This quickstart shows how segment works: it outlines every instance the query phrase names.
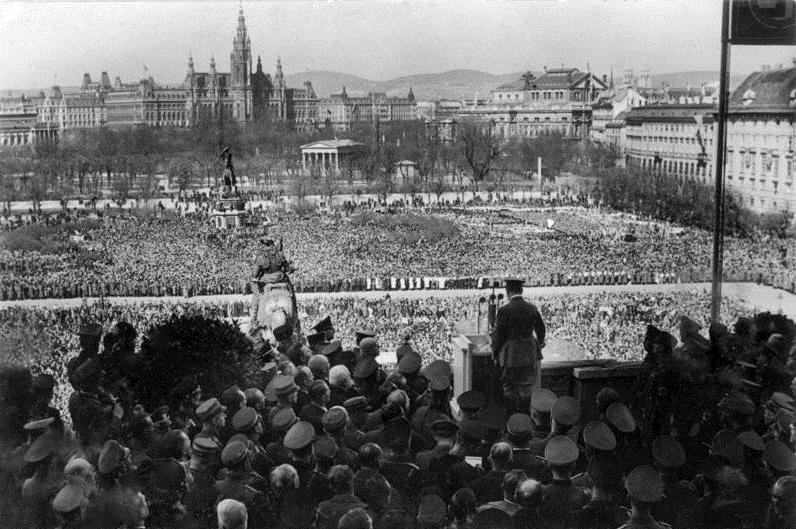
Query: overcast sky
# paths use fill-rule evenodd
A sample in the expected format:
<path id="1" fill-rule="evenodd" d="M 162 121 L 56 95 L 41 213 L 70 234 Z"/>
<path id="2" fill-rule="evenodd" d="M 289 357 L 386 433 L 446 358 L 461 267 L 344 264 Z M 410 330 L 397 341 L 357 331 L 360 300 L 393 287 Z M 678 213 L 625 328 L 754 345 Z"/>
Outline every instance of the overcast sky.
<path id="1" fill-rule="evenodd" d="M 719 68 L 720 0 L 470 0 L 452 1 L 412 0 L 256 1 L 246 0 L 243 4 L 254 56 L 261 55 L 265 70 L 272 73 L 277 56 L 281 56 L 285 74 L 321 69 L 340 71 L 380 81 L 404 75 L 467 68 L 498 74 L 565 64 L 585 69 L 587 61 L 598 74 L 647 66 L 652 73 Z M 129 82 L 142 77 L 144 64 L 157 82 L 179 82 L 184 78 L 188 54 L 192 51 L 197 70 L 206 70 L 213 54 L 219 71 L 229 71 L 229 55 L 237 21 L 238 1 L 222 2 L 12 2 L 0 0 L 0 88 L 39 88 L 54 84 L 79 85 L 84 71 L 97 80 L 102 69 Z M 796 49 L 780 47 L 733 48 L 732 72 L 747 73 L 765 63 L 790 65 Z"/>

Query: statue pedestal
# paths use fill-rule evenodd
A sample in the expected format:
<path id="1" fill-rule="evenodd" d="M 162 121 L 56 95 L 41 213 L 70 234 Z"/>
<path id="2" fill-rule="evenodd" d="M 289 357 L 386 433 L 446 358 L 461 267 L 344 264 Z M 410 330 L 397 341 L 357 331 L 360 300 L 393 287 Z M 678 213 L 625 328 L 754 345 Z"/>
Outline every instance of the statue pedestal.
<path id="1" fill-rule="evenodd" d="M 219 229 L 233 229 L 241 226 L 246 213 L 245 208 L 245 202 L 238 196 L 230 196 L 222 197 L 215 200 L 214 207 L 211 213 L 211 220 L 214 226 Z"/>

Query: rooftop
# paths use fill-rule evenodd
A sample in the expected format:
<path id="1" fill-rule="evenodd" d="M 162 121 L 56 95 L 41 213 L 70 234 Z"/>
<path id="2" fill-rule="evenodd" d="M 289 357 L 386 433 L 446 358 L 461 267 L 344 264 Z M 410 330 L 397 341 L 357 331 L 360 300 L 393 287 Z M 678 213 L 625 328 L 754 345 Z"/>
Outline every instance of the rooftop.
<path id="1" fill-rule="evenodd" d="M 783 112 L 792 113 L 796 112 L 796 66 L 792 68 L 760 71 L 750 74 L 731 95 L 729 103 L 731 112 L 736 113 L 767 112 Z"/>

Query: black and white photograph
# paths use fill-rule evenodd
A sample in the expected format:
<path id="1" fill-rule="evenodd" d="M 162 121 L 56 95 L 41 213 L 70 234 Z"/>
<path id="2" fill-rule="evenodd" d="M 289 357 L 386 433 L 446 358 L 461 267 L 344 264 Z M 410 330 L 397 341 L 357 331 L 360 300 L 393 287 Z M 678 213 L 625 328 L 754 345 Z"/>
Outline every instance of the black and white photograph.
<path id="1" fill-rule="evenodd" d="M 0 527 L 12 529 L 796 529 L 796 0 L 0 0 Z"/>

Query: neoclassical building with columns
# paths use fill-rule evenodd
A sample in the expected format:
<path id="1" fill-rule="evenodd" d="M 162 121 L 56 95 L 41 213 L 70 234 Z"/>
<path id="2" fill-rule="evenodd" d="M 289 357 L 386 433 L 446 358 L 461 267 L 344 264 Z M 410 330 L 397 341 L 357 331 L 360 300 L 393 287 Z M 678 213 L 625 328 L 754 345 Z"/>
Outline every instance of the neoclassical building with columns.
<path id="1" fill-rule="evenodd" d="M 302 169 L 306 172 L 319 171 L 323 173 L 340 171 L 351 167 L 351 163 L 364 152 L 364 144 L 348 139 L 335 139 L 331 140 L 321 140 L 300 146 L 302 158 Z"/>

